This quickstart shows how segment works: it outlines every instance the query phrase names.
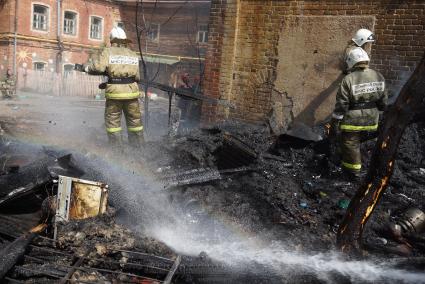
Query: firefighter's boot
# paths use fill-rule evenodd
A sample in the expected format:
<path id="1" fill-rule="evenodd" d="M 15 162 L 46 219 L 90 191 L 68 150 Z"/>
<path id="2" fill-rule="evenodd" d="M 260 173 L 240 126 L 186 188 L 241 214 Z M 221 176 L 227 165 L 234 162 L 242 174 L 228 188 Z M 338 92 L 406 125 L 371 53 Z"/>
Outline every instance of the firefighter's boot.
<path id="1" fill-rule="evenodd" d="M 122 150 L 122 139 L 121 132 L 117 132 L 113 133 L 108 133 L 108 139 L 109 145 L 112 149 L 114 152 L 118 152 Z"/>
<path id="2" fill-rule="evenodd" d="M 144 146 L 144 136 L 142 131 L 138 131 L 140 132 L 130 132 L 128 133 L 128 137 L 129 145 L 134 148 L 140 148 Z"/>

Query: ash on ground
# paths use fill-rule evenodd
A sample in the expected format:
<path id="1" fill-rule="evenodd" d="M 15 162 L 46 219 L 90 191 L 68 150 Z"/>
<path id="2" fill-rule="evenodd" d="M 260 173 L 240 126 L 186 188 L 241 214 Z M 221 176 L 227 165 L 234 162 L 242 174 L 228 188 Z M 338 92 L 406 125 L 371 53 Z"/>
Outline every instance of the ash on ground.
<path id="1" fill-rule="evenodd" d="M 175 186 L 171 191 L 172 200 L 183 204 L 196 202 L 204 213 L 217 219 L 225 220 L 240 230 L 249 234 L 258 235 L 271 242 L 275 240 L 282 241 L 295 251 L 316 252 L 327 251 L 335 246 L 336 232 L 350 200 L 356 192 L 358 185 L 345 179 L 340 168 L 327 157 L 327 141 L 311 142 L 287 136 L 273 137 L 267 127 L 233 124 L 192 131 L 187 136 L 178 138 L 169 143 L 150 145 L 145 151 L 146 160 L 153 161 L 160 174 L 203 168 L 212 169 L 225 172 L 219 178 L 199 184 Z M 423 123 L 414 123 L 408 127 L 400 145 L 394 174 L 390 185 L 371 218 L 365 231 L 364 240 L 373 246 L 378 243 L 389 249 L 379 251 L 385 255 L 425 255 L 423 238 L 408 252 L 397 249 L 397 243 L 382 234 L 382 226 L 410 207 L 425 209 L 425 163 L 423 158 L 425 151 L 425 132 Z M 249 164 L 248 170 L 226 174 L 225 170 L 247 164 L 242 157 L 232 156 L 226 144 L 226 138 L 229 134 L 251 148 L 258 154 L 258 158 Z M 363 162 L 366 167 L 375 143 L 373 139 L 362 144 Z M 314 131 L 321 132 L 320 126 Z"/>
<path id="2" fill-rule="evenodd" d="M 107 213 L 97 217 L 81 220 L 73 220 L 62 224 L 58 222 L 57 229 L 57 240 L 56 244 L 58 248 L 75 254 L 82 257 L 88 250 L 90 253 L 89 258 L 100 258 L 106 255 L 111 255 L 121 253 L 123 260 L 126 256 L 124 251 L 135 251 L 173 258 L 177 256 L 166 245 L 150 237 L 135 233 L 129 229 L 122 226 L 116 223 L 115 212 L 114 208 L 109 208 Z"/>

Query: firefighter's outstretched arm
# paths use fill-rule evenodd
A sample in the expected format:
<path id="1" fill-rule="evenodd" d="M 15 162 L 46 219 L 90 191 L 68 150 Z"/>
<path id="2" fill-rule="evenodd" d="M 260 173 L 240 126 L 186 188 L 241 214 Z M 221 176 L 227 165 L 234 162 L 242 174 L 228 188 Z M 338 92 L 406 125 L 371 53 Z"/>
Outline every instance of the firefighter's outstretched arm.
<path id="1" fill-rule="evenodd" d="M 75 65 L 74 69 L 81 72 L 85 72 L 92 75 L 103 75 L 106 73 L 106 69 L 108 65 L 109 54 L 106 48 L 97 56 L 93 56 L 89 62 L 85 64 L 75 64 Z"/>

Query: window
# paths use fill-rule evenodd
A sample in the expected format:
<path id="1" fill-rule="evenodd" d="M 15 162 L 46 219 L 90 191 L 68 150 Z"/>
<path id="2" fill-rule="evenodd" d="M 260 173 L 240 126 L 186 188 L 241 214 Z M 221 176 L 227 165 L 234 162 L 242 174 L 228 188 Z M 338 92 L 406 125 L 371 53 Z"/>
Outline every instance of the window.
<path id="1" fill-rule="evenodd" d="M 117 21 L 116 26 L 121 28 L 124 29 L 124 23 L 122 22 L 118 22 Z"/>
<path id="2" fill-rule="evenodd" d="M 65 64 L 63 67 L 64 74 L 66 74 L 74 71 L 74 64 Z"/>
<path id="3" fill-rule="evenodd" d="M 91 17 L 90 26 L 90 38 L 93 39 L 102 39 L 102 18 L 101 18 L 93 16 Z"/>
<path id="4" fill-rule="evenodd" d="M 33 65 L 33 69 L 39 71 L 45 71 L 46 63 L 44 62 L 34 62 Z"/>
<path id="5" fill-rule="evenodd" d="M 200 43 L 206 43 L 208 40 L 208 26 L 206 25 L 200 25 L 198 31 L 198 36 L 197 41 Z"/>
<path id="6" fill-rule="evenodd" d="M 160 25 L 159 24 L 151 23 L 150 25 L 149 23 L 148 29 L 147 38 L 151 40 L 152 41 L 159 41 L 160 27 Z"/>
<path id="7" fill-rule="evenodd" d="M 65 11 L 64 16 L 63 33 L 69 35 L 76 35 L 77 19 L 77 14 L 74 12 L 69 11 Z"/>
<path id="8" fill-rule="evenodd" d="M 33 29 L 38 30 L 47 31 L 48 27 L 48 18 L 49 8 L 45 6 L 39 5 L 34 5 L 33 8 L 33 23 L 32 25 Z"/>

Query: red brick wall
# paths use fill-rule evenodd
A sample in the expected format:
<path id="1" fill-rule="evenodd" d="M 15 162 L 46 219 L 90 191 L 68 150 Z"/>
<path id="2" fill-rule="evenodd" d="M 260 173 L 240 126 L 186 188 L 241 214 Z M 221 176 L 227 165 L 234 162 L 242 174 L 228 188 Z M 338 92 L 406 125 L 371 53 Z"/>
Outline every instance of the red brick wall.
<path id="1" fill-rule="evenodd" d="M 14 7 L 14 5 L 13 1 L 7 1 L 7 2 L 2 5 L 2 7 L 0 4 L 0 19 L 2 19 L 0 22 L 0 33 L 9 32 L 13 29 L 13 20 L 10 16 L 11 12 Z"/>
<path id="2" fill-rule="evenodd" d="M 93 45 L 100 45 L 109 40 L 109 33 L 116 21 L 120 20 L 118 7 L 108 1 L 95 1 L 73 0 L 62 0 L 61 24 L 63 27 L 63 13 L 67 10 L 77 12 L 77 36 L 72 36 L 64 35 L 61 27 L 61 34 L 64 41 L 75 42 L 82 44 Z M 34 36 L 49 39 L 57 39 L 57 0 L 19 0 L 19 16 L 18 33 L 23 35 Z M 34 30 L 32 28 L 32 8 L 33 4 L 40 4 L 50 7 L 49 27 L 47 32 Z M 90 16 L 94 15 L 103 18 L 103 39 L 99 40 L 90 39 L 89 34 Z"/>
<path id="3" fill-rule="evenodd" d="M 229 27 L 228 28 L 234 37 L 234 29 L 230 28 L 234 25 L 234 19 L 232 22 L 231 18 L 235 19 L 235 12 L 231 7 L 227 5 L 227 1 L 212 1 L 211 6 L 210 14 L 209 33 L 207 54 L 205 62 L 205 73 L 203 85 L 206 95 L 217 99 L 220 98 L 220 88 L 224 88 L 226 86 L 220 86 L 220 79 L 221 71 L 225 68 L 225 64 L 230 62 L 230 60 L 226 61 L 221 60 L 224 47 L 223 44 L 225 25 L 225 19 L 231 22 L 226 22 Z M 223 117 L 218 117 L 217 106 L 209 104 L 203 104 L 202 115 L 205 123 L 210 123 L 222 118 Z M 232 36 L 228 35 L 231 39 Z"/>
<path id="4" fill-rule="evenodd" d="M 165 57 L 179 62 L 171 65 L 161 64 L 159 67 L 158 60 L 154 59 L 155 63 L 148 63 L 147 68 L 150 78 L 155 78 L 155 81 L 166 84 L 171 80 L 172 74 L 181 73 L 189 73 L 193 81 L 198 77 L 203 69 L 203 61 L 208 44 L 201 43 L 197 43 L 198 26 L 203 25 L 208 25 L 209 17 L 210 3 L 206 1 L 200 2 L 190 2 L 170 3 L 158 2 L 155 9 L 155 3 L 152 1 L 143 4 L 143 14 L 147 24 L 150 22 L 160 24 L 160 31 L 159 40 L 155 42 L 145 38 L 146 32 L 141 32 L 141 41 L 142 51 L 146 53 L 167 55 L 172 57 Z M 138 49 L 135 25 L 136 9 L 135 2 L 125 4 L 121 6 L 121 14 L 128 37 L 133 40 L 132 48 L 137 51 Z M 139 18 L 139 27 L 144 27 L 142 19 L 142 14 L 140 11 Z"/>
<path id="5" fill-rule="evenodd" d="M 81 63 L 87 61 L 90 52 L 106 44 L 109 40 L 109 33 L 116 22 L 121 20 L 120 13 L 117 5 L 109 1 L 91 0 L 62 0 L 61 23 L 61 28 L 60 30 L 64 48 L 64 52 L 61 65 L 66 64 Z M 18 23 L 17 67 L 21 68 L 26 64 L 27 68 L 32 68 L 33 62 L 40 61 L 48 63 L 47 70 L 56 69 L 57 58 L 59 49 L 57 42 L 57 0 L 19 0 Z M 8 1 L 6 5 L 0 10 L 0 16 L 6 20 L 0 22 L 0 37 L 3 44 L 8 45 L 9 53 L 7 65 L 13 67 L 13 35 L 14 29 L 15 7 L 16 1 Z M 32 29 L 32 10 L 33 4 L 40 4 L 49 7 L 49 22 L 47 31 L 38 31 Z M 63 34 L 63 16 L 66 9 L 77 13 L 77 34 L 73 36 Z M 103 17 L 103 38 L 100 40 L 94 40 L 89 38 L 90 15 Z M 5 46 L 1 49 L 7 49 Z"/>
<path id="6" fill-rule="evenodd" d="M 371 15 L 376 17 L 375 32 L 377 36 L 377 43 L 373 45 L 371 67 L 383 73 L 392 92 L 397 93 L 420 59 L 425 49 L 424 11 L 425 7 L 425 2 L 417 0 L 403 1 L 392 0 L 372 1 L 361 0 L 357 1 L 346 0 L 302 1 L 285 1 L 269 0 L 265 1 L 245 0 L 213 0 L 211 5 L 210 42 L 206 60 L 205 92 L 208 96 L 232 100 L 228 88 L 241 89 L 239 94 L 244 96 L 242 105 L 237 105 L 237 110 L 231 110 L 218 107 L 205 106 L 204 121 L 212 121 L 223 118 L 234 118 L 252 121 L 264 121 L 271 106 L 271 91 L 275 77 L 276 66 L 278 61 L 276 47 L 283 17 L 293 15 L 301 16 L 324 15 L 338 15 L 342 16 L 363 15 Z M 251 90 L 243 86 L 234 86 L 235 82 L 241 81 L 240 77 L 251 78 L 260 70 L 265 70 L 262 76 L 265 82 L 270 82 L 270 87 L 266 84 L 260 90 Z M 237 70 L 233 69 L 232 61 L 239 60 L 234 49 L 238 50 L 248 44 L 257 49 L 255 58 L 244 58 L 243 61 L 238 61 Z M 236 18 L 239 24 L 237 40 L 235 40 Z M 260 98 L 257 93 L 262 93 Z"/>
<path id="7" fill-rule="evenodd" d="M 0 78 L 4 77 L 7 69 L 13 67 L 8 63 L 10 63 L 11 49 L 10 43 L 10 39 L 7 38 L 1 35 L 11 32 L 13 30 L 14 24 L 13 17 L 12 19 L 11 14 L 14 8 L 14 4 L 13 1 L 6 1 L 0 8 L 0 19 L 2 19 L 0 22 Z"/>
<path id="8" fill-rule="evenodd" d="M 209 3 L 192 3 L 189 0 L 188 3 L 164 3 L 158 2 L 155 9 L 154 3 L 145 3 L 143 7 L 145 22 L 150 22 L 160 24 L 160 34 L 158 42 L 154 42 L 145 38 L 146 33 L 142 32 L 142 45 L 147 53 L 163 54 L 181 56 L 198 57 L 198 49 L 203 58 L 205 54 L 206 44 L 197 44 L 197 33 L 199 25 L 208 25 L 210 5 Z M 121 13 L 124 24 L 129 37 L 135 42 L 137 41 L 135 30 L 136 7 L 134 3 L 129 3 L 121 6 Z M 139 27 L 143 27 L 142 14 L 140 11 L 139 20 Z M 135 43 L 133 48 L 137 48 Z"/>

